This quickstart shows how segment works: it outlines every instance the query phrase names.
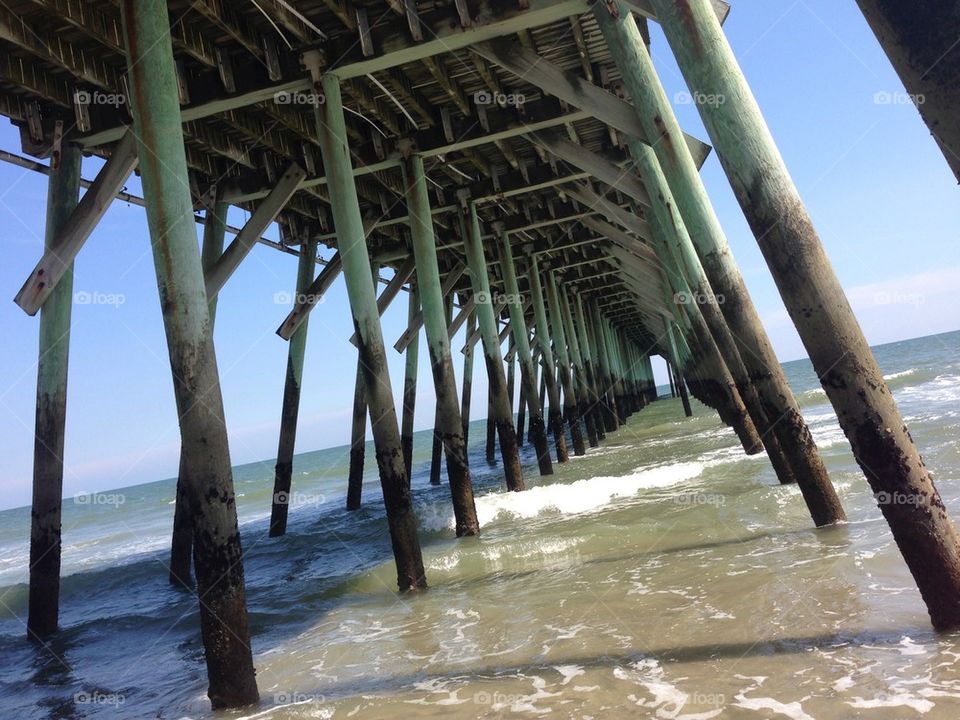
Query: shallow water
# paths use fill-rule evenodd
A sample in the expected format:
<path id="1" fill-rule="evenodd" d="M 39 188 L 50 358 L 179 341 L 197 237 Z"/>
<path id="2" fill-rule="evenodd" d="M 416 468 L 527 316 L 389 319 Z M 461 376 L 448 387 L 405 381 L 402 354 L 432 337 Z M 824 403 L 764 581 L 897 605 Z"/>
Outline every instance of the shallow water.
<path id="1" fill-rule="evenodd" d="M 307 718 L 477 717 L 678 718 L 955 718 L 960 716 L 960 635 L 935 636 L 919 596 L 807 362 L 785 365 L 850 519 L 846 525 L 815 531 L 796 488 L 780 486 L 764 456 L 744 457 L 733 434 L 701 405 L 685 420 L 676 400 L 657 401 L 584 458 L 576 458 L 546 481 L 538 479 L 531 447 L 523 449 L 529 492 L 504 494 L 497 468 L 488 468 L 482 458 L 483 422 L 471 426 L 472 457 L 483 535 L 456 541 L 447 489 L 428 486 L 429 432 L 417 436 L 414 484 L 430 591 L 399 598 L 375 474 L 367 472 L 365 508 L 351 515 L 342 510 L 347 457 L 345 447 L 297 456 L 291 524 L 286 538 L 268 539 L 266 529 L 273 474 L 270 462 L 235 469 L 261 708 L 224 717 Z M 62 631 L 48 650 L 25 643 L 27 509 L 0 512 L 0 706 L 4 717 L 210 717 L 195 597 L 168 588 L 165 565 L 174 486 L 170 480 L 66 502 Z M 876 353 L 953 517 L 960 519 L 960 332 L 878 347 Z"/>

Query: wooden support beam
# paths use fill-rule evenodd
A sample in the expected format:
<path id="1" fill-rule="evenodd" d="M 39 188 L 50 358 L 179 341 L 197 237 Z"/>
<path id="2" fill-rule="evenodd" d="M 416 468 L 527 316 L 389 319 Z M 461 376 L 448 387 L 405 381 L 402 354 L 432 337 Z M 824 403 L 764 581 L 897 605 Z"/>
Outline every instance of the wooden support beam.
<path id="1" fill-rule="evenodd" d="M 493 308 L 494 304 L 481 237 L 480 223 L 475 203 L 469 202 L 464 210 L 463 227 L 465 249 L 473 293 L 476 303 L 476 311 L 484 352 L 494 420 L 499 440 L 507 488 L 513 492 L 525 489 L 518 451 L 514 423 L 507 395 L 507 385 L 500 353 L 496 319 Z"/>
<path id="2" fill-rule="evenodd" d="M 14 300 L 28 315 L 34 315 L 53 291 L 100 220 L 137 165 L 137 143 L 134 134 L 128 131 L 99 172 L 93 184 L 70 214 L 69 218 L 58 227 L 58 236 L 46 250 Z"/>
<path id="3" fill-rule="evenodd" d="M 556 366 L 554 362 L 549 329 L 544 302 L 544 297 L 538 264 L 535 254 L 528 255 L 527 278 L 536 331 L 535 336 L 535 346 L 541 357 L 542 375 L 549 401 L 548 423 L 554 438 L 555 450 L 558 462 L 565 463 L 569 458 L 565 434 L 563 428 L 563 415 L 559 388 L 556 381 Z"/>
<path id="4" fill-rule="evenodd" d="M 339 250 L 330 260 L 318 276 L 303 293 L 299 293 L 295 299 L 294 306 L 276 332 L 283 339 L 290 340 L 300 325 L 304 322 L 311 311 L 322 299 L 325 293 L 340 274 L 343 268 Z"/>
<path id="5" fill-rule="evenodd" d="M 423 320 L 437 400 L 437 433 L 442 443 L 447 462 L 447 470 L 454 510 L 457 537 L 479 534 L 480 529 L 477 517 L 462 422 L 448 335 L 447 313 L 452 306 L 452 294 L 443 292 L 440 276 L 425 173 L 422 158 L 414 154 L 404 164 L 404 175 L 407 200 L 411 217 L 411 232 Z"/>
<path id="6" fill-rule="evenodd" d="M 219 259 L 205 274 L 206 293 L 208 298 L 215 297 L 248 254 L 262 234 L 273 221 L 287 203 L 301 181 L 305 176 L 305 170 L 295 163 L 291 163 L 284 172 L 271 192 L 258 206 L 247 222 Z"/>
<path id="7" fill-rule="evenodd" d="M 536 373 L 529 342 L 529 334 L 514 263 L 513 251 L 509 237 L 501 226 L 495 226 L 495 233 L 499 236 L 497 246 L 499 251 L 501 270 L 504 282 L 505 297 L 510 317 L 514 346 L 516 350 L 520 367 L 522 388 L 521 399 L 525 398 L 529 407 L 530 432 L 536 451 L 540 475 L 551 475 L 553 471 L 542 412 L 537 401 Z M 523 433 L 523 424 L 518 421 L 519 433 Z"/>
<path id="8" fill-rule="evenodd" d="M 427 586 L 407 472 L 403 459 L 399 430 L 372 278 L 369 273 L 368 256 L 346 132 L 339 78 L 320 72 L 320 56 L 313 51 L 305 54 L 312 80 L 324 94 L 326 102 L 313 107 L 324 164 L 329 177 L 331 203 L 351 309 L 358 332 L 358 350 L 363 362 L 365 386 L 378 462 L 380 478 L 398 577 L 400 591 L 418 590 Z"/>
<path id="9" fill-rule="evenodd" d="M 859 325 L 750 88 L 720 26 L 699 0 L 692 0 L 682 18 L 669 3 L 657 3 L 664 11 L 664 30 L 690 88 L 695 92 L 720 92 L 736 103 L 722 111 L 699 109 L 706 128 L 718 146 L 719 157 L 733 189 L 844 432 L 873 492 L 901 497 L 903 501 L 878 503 L 918 587 L 936 629 L 944 631 L 960 628 L 960 539 Z M 811 489 L 823 492 L 828 488 L 806 488 L 800 483 L 806 500 Z"/>
<path id="10" fill-rule="evenodd" d="M 382 317 L 383 314 L 400 291 L 402 287 L 413 276 L 416 269 L 416 264 L 415 259 L 412 254 L 397 270 L 387 285 L 377 298 L 377 307 L 378 315 Z M 348 341 L 356 347 L 356 332 Z"/>
<path id="11" fill-rule="evenodd" d="M 632 106 L 611 93 L 589 82 L 583 78 L 566 71 L 516 42 L 502 40 L 474 45 L 471 49 L 486 59 L 523 80 L 574 106 L 591 112 L 592 116 L 628 135 L 647 141 L 648 136 L 639 122 Z M 691 136 L 683 135 L 699 168 L 709 155 L 710 146 Z"/>
<path id="12" fill-rule="evenodd" d="M 757 392 L 766 422 L 759 416 L 753 416 L 762 435 L 769 426 L 777 437 L 817 524 L 834 522 L 844 516 L 825 467 L 745 285 L 701 177 L 690 154 L 679 141 L 680 128 L 635 21 L 629 14 L 614 16 L 610 13 L 622 5 L 594 9 L 594 14 L 634 102 L 634 110 L 649 135 L 661 139 L 652 146 L 675 201 L 675 210 L 683 220 L 714 292 L 725 299 L 720 309 L 737 345 L 740 357 Z M 740 104 L 729 95 L 732 110 L 739 111 Z"/>
<path id="13" fill-rule="evenodd" d="M 269 534 L 272 538 L 285 535 L 291 499 L 292 473 L 306 343 L 307 325 L 306 320 L 297 329 L 289 342 L 282 406 Z M 307 240 L 301 243 L 295 290 L 297 295 L 305 293 L 313 281 L 317 247 L 317 240 Z"/>
<path id="14" fill-rule="evenodd" d="M 564 416 L 571 431 L 575 456 L 582 456 L 586 453 L 580 421 L 579 404 L 573 378 L 568 350 L 567 332 L 564 324 L 555 277 L 551 271 L 545 269 L 544 273 L 547 304 L 550 312 L 550 329 L 554 344 L 560 381 L 563 392 L 563 400 Z"/>
<path id="15" fill-rule="evenodd" d="M 235 708 L 256 703 L 259 699 L 251 650 L 240 537 L 222 399 L 192 208 L 179 107 L 177 82 L 165 0 L 132 0 L 123 4 L 123 27 L 142 180 L 175 391 L 180 425 L 188 503 L 194 521 L 195 561 L 201 625 L 209 683 L 208 695 L 214 709 Z"/>
<path id="16" fill-rule="evenodd" d="M 394 349 L 398 352 L 402 352 L 407 348 L 409 344 L 418 334 L 423 324 L 423 315 L 422 310 L 417 312 L 409 324 L 407 328 L 394 345 Z M 459 261 L 446 275 L 443 281 L 442 288 L 442 295 L 447 296 L 453 292 L 458 281 L 467 270 L 466 265 Z"/>
<path id="17" fill-rule="evenodd" d="M 69 345 L 73 289 L 72 262 L 64 268 L 61 284 L 45 298 L 40 317 L 31 517 L 27 634 L 30 640 L 41 643 L 57 631 L 59 615 L 61 554 L 61 522 Z M 82 156 L 78 146 L 66 145 L 49 175 L 45 237 L 45 249 L 56 252 L 59 232 L 75 211 L 79 190 Z"/>
<path id="18" fill-rule="evenodd" d="M 401 431 L 401 442 L 405 465 L 408 471 L 408 485 L 410 475 L 412 475 L 413 427 L 416 399 L 419 344 L 419 332 L 416 332 L 406 346 L 405 367 L 405 377 L 403 395 L 403 405 Z M 415 319 L 421 312 L 418 289 L 414 283 L 409 291 L 408 308 L 408 323 L 413 323 Z"/>

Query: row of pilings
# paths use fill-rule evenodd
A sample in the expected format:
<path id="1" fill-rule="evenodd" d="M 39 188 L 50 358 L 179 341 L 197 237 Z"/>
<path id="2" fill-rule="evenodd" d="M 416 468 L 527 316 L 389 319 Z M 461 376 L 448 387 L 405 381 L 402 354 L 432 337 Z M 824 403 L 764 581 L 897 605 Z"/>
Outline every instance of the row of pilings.
<path id="1" fill-rule="evenodd" d="M 486 366 L 490 448 L 498 440 L 505 488 L 519 493 L 525 486 L 508 379 L 501 347 L 509 336 L 511 373 L 519 372 L 520 401 L 541 476 L 601 441 L 655 397 L 650 357 L 657 353 L 668 360 L 671 386 L 690 415 L 689 392 L 716 411 L 748 453 L 766 452 L 781 483 L 797 483 L 817 527 L 844 520 L 842 508 L 746 288 L 698 171 L 697 161 L 673 114 L 644 42 L 643 28 L 621 2 L 594 3 L 591 9 L 632 103 L 622 140 L 630 162 L 614 170 L 562 138 L 530 132 L 530 142 L 586 172 L 590 179 L 565 186 L 564 192 L 592 210 L 585 241 L 570 229 L 545 248 L 530 247 L 502 223 L 485 223 L 468 186 L 457 196 L 455 262 L 441 261 L 429 199 L 425 161 L 412 147 L 402 158 L 410 251 L 378 299 L 375 289 L 381 261 L 368 253 L 344 118 L 340 81 L 315 50 L 302 55 L 315 89 L 326 98 L 313 111 L 336 233 L 337 253 L 315 278 L 316 239 L 300 238 L 296 305 L 278 332 L 289 344 L 270 534 L 285 534 L 308 315 L 339 274 L 344 277 L 355 330 L 357 369 L 348 507 L 360 506 L 364 438 L 368 418 L 401 592 L 427 588 L 409 482 L 420 329 L 424 330 L 435 392 L 435 468 L 444 456 L 457 537 L 480 533 L 466 448 L 475 342 Z M 208 194 L 202 250 L 198 251 L 167 5 L 163 0 L 129 0 L 121 4 L 134 121 L 85 197 L 79 203 L 81 152 L 66 138 L 50 166 L 45 257 L 16 300 L 31 313 L 41 308 L 28 631 L 33 640 L 47 639 L 58 627 L 64 426 L 73 257 L 126 178 L 139 164 L 181 431 L 182 444 L 170 569 L 171 582 L 197 588 L 212 707 L 239 707 L 259 700 L 247 616 L 241 544 L 212 331 L 217 293 L 306 176 L 294 162 L 286 169 L 233 242 L 223 250 L 226 203 L 214 185 Z M 692 93 L 726 100 L 696 107 L 865 477 L 876 494 L 917 500 L 880 506 L 938 630 L 960 626 L 960 550 L 955 530 L 879 370 L 708 0 L 649 0 Z M 405 286 L 410 294 L 402 409 L 396 407 L 379 316 Z M 578 99 L 559 74 L 528 66 L 491 43 L 477 52 L 567 101 Z M 451 335 L 466 325 L 463 395 L 455 388 Z M 861 0 L 878 28 L 897 21 L 880 0 Z M 599 259 L 582 248 L 600 248 L 613 269 L 588 275 Z M 615 201 L 603 184 L 617 187 Z M 461 299 L 454 318 L 453 292 Z"/>

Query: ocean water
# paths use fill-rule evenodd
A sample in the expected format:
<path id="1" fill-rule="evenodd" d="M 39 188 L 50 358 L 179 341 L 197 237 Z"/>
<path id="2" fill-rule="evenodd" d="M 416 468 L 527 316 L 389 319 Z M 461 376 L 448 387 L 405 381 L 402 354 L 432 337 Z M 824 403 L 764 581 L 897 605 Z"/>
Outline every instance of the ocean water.
<path id="1" fill-rule="evenodd" d="M 732 434 L 702 405 L 686 420 L 677 400 L 663 399 L 644 410 L 598 448 L 539 479 L 531 447 L 523 450 L 528 492 L 505 494 L 498 470 L 483 461 L 484 422 L 471 426 L 471 457 L 482 536 L 456 540 L 447 488 L 428 485 L 430 433 L 416 437 L 413 483 L 430 591 L 399 597 L 375 468 L 367 468 L 363 509 L 351 514 L 343 510 L 348 453 L 342 446 L 296 457 L 290 526 L 283 539 L 266 536 L 273 480 L 272 460 L 234 469 L 261 707 L 217 716 L 236 718 L 405 718 L 410 717 L 701 718 L 960 718 L 960 635 L 934 635 L 924 607 L 808 362 L 796 361 L 785 368 L 849 516 L 845 525 L 815 531 L 796 487 L 779 486 L 765 456 L 745 457 Z M 0 511 L 0 718 L 209 718 L 196 597 L 168 586 L 166 565 L 175 485 L 173 479 L 65 501 L 61 633 L 45 648 L 25 642 L 29 508 Z M 960 521 L 960 332 L 876 347 L 877 357 L 955 521 Z"/>

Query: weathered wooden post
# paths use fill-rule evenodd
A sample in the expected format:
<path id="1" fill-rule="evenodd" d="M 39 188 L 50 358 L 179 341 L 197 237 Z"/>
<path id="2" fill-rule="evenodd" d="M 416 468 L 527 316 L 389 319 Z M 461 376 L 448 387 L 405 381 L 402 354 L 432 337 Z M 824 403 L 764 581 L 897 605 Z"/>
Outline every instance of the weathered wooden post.
<path id="1" fill-rule="evenodd" d="M 472 397 L 472 389 L 474 358 L 474 345 L 468 342 L 463 351 L 464 357 L 462 387 L 461 414 L 464 438 L 464 443 L 468 447 L 470 412 Z M 470 311 L 466 324 L 465 337 L 469 338 L 476 331 L 476 318 L 475 311 Z M 465 296 L 461 294 L 461 303 L 467 302 Z"/>
<path id="2" fill-rule="evenodd" d="M 440 436 L 447 461 L 447 471 L 455 515 L 457 537 L 478 534 L 480 529 L 477 518 L 460 407 L 448 335 L 448 328 L 452 311 L 452 297 L 445 300 L 441 288 L 436 245 L 423 162 L 419 154 L 404 158 L 405 193 L 410 217 L 410 224 L 420 298 L 437 401 L 435 433 Z"/>
<path id="3" fill-rule="evenodd" d="M 603 411 L 596 364 L 596 349 L 591 347 L 589 330 L 583 308 L 582 296 L 578 294 L 569 300 L 572 311 L 572 316 L 571 320 L 578 336 L 581 349 L 590 406 L 590 411 L 593 416 L 599 439 L 604 439 L 606 422 Z"/>
<path id="4" fill-rule="evenodd" d="M 521 382 L 519 389 L 519 399 L 517 409 L 517 437 L 518 447 L 523 447 L 525 439 L 526 415 L 526 405 L 527 401 L 524 384 Z M 534 378 L 534 383 L 537 381 Z"/>
<path id="5" fill-rule="evenodd" d="M 579 410 L 579 414 L 586 426 L 589 445 L 596 448 L 599 444 L 599 434 L 595 421 L 579 341 L 574 325 L 574 319 L 566 291 L 558 291 L 558 296 L 561 319 L 565 326 L 566 339 L 568 343 L 569 356 L 573 367 L 575 389 Z M 555 274 L 549 273 L 549 280 L 556 288 Z"/>
<path id="6" fill-rule="evenodd" d="M 334 75 L 321 73 L 319 51 L 307 51 L 303 58 L 312 75 L 316 92 L 323 94 L 324 102 L 314 103 L 316 123 L 346 285 L 357 334 L 358 349 L 363 362 L 365 387 L 381 483 L 398 575 L 398 587 L 402 591 L 426 588 L 422 557 L 400 437 L 373 283 L 369 270 L 364 232 L 348 147 L 339 79 Z"/>
<path id="7" fill-rule="evenodd" d="M 926 0 L 907 2 L 900 0 L 856 0 L 860 9 L 944 155 L 956 177 L 960 182 L 960 124 L 957 119 L 960 108 L 960 50 L 956 41 L 960 35 L 960 17 L 955 3 Z M 891 98 L 878 94 L 876 102 L 890 102 Z"/>
<path id="8" fill-rule="evenodd" d="M 297 329 L 289 342 L 287 363 L 283 396 L 269 535 L 272 537 L 282 536 L 286 530 L 290 501 L 293 460 L 294 455 L 308 323 L 306 319 Z M 299 303 L 314 279 L 316 262 L 317 240 L 313 238 L 302 238 L 296 283 L 295 305 Z"/>
<path id="9" fill-rule="evenodd" d="M 682 406 L 686 417 L 692 417 L 693 415 L 684 379 L 674 333 L 673 323 L 669 320 L 665 318 L 665 326 L 672 357 L 674 361 L 672 366 L 674 372 L 677 391 L 681 399 Z"/>
<path id="10" fill-rule="evenodd" d="M 699 110 L 733 188 L 844 431 L 873 491 L 880 496 L 900 499 L 879 504 L 926 603 L 934 626 L 942 630 L 960 628 L 960 541 L 849 304 L 757 104 L 728 43 L 707 2 L 700 0 L 685 0 L 683 14 L 672 1 L 653 0 L 690 90 L 725 99 L 721 104 L 699 104 Z"/>
<path id="11" fill-rule="evenodd" d="M 368 412 L 365 382 L 365 371 L 362 354 L 358 351 L 354 395 L 352 409 L 351 436 L 347 484 L 347 490 L 345 506 L 348 511 L 360 509 L 362 502 L 362 488 L 365 458 L 367 419 Z M 375 293 L 380 269 L 378 262 L 370 260 L 370 272 Z"/>
<path id="12" fill-rule="evenodd" d="M 512 333 L 521 375 L 520 412 L 524 410 L 524 402 L 528 405 L 530 428 L 533 442 L 537 455 L 540 475 L 551 475 L 553 471 L 542 412 L 537 399 L 536 372 L 529 343 L 528 330 L 518 283 L 510 239 L 502 224 L 496 224 L 495 233 L 498 237 L 498 244 L 500 264 L 511 322 Z M 518 423 L 521 434 L 523 429 L 523 423 L 521 419 Z"/>
<path id="13" fill-rule="evenodd" d="M 73 295 L 73 263 L 69 264 L 60 281 L 41 306 L 40 318 L 30 548 L 29 600 L 27 630 L 29 639 L 42 642 L 58 629 L 61 556 L 61 524 L 64 440 L 70 330 Z M 64 142 L 59 153 L 52 155 L 48 183 L 45 235 L 45 249 L 54 251 L 57 234 L 77 205 L 81 174 L 82 154 L 79 147 Z"/>
<path id="14" fill-rule="evenodd" d="M 250 644 L 241 547 L 221 394 L 189 186 L 167 5 L 164 0 L 124 0 L 121 6 L 135 129 L 138 141 L 141 175 L 180 424 L 188 507 L 193 518 L 195 570 L 211 703 L 214 709 L 239 707 L 257 702 L 258 694 Z"/>
<path id="15" fill-rule="evenodd" d="M 187 505 L 186 482 L 182 477 L 185 470 L 182 448 L 178 470 L 168 580 L 171 585 L 188 589 L 192 586 L 192 559 L 193 531 L 191 514 Z M 201 248 L 201 265 L 205 275 L 222 255 L 225 236 L 226 218 L 229 204 L 221 200 L 217 189 L 213 188 L 213 196 L 205 212 L 204 227 Z M 214 329 L 218 296 L 208 297 L 211 333 Z"/>
<path id="16" fill-rule="evenodd" d="M 619 423 L 613 389 L 613 385 L 606 345 L 603 339 L 602 319 L 597 305 L 593 304 L 587 312 L 590 321 L 587 326 L 591 343 L 597 354 L 597 380 L 606 431 L 611 432 L 618 430 Z M 582 307 L 582 296 L 580 300 Z"/>
<path id="17" fill-rule="evenodd" d="M 405 467 L 408 474 L 408 486 L 412 474 L 413 428 L 416 400 L 419 339 L 419 331 L 411 339 L 405 350 L 405 377 L 403 393 L 403 398 L 401 432 L 401 444 Z M 420 311 L 419 290 L 415 283 L 411 283 L 408 302 L 408 325 L 413 322 Z"/>
<path id="18" fill-rule="evenodd" d="M 549 269 L 545 271 L 546 285 L 546 297 L 550 315 L 550 327 L 556 353 L 558 372 L 563 392 L 563 408 L 567 423 L 571 431 L 571 437 L 575 456 L 584 456 L 585 449 L 580 421 L 580 413 L 572 375 L 565 328 L 557 291 L 556 282 L 553 274 Z"/>
<path id="19" fill-rule="evenodd" d="M 764 417 L 769 419 L 770 426 L 757 425 L 762 435 L 769 430 L 775 433 L 817 525 L 824 525 L 844 519 L 843 511 L 812 438 L 743 281 L 681 130 L 654 68 L 635 20 L 619 1 L 594 6 L 594 14 L 633 101 L 636 113 L 659 162 L 710 282 L 713 292 L 740 351 L 740 356 L 757 391 Z M 701 113 L 708 103 L 698 103 Z"/>
<path id="20" fill-rule="evenodd" d="M 486 460 L 489 465 L 496 465 L 495 453 L 496 435 L 495 413 L 493 405 L 493 393 L 488 384 L 487 410 L 485 448 L 485 454 Z"/>
<path id="21" fill-rule="evenodd" d="M 555 450 L 558 462 L 563 463 L 569 460 L 566 438 L 563 427 L 563 413 L 558 385 L 556 381 L 556 368 L 551 347 L 550 334 L 544 302 L 544 296 L 536 254 L 529 253 L 527 278 L 531 295 L 536 331 L 535 340 L 541 353 L 542 373 L 541 378 L 546 390 L 549 401 L 548 423 L 554 438 Z M 582 435 L 580 441 L 582 447 Z"/>
<path id="22" fill-rule="evenodd" d="M 475 309 L 483 346 L 491 399 L 490 406 L 499 439 L 507 490 L 516 491 L 525 490 L 511 409 L 507 396 L 506 379 L 500 352 L 500 344 L 481 236 L 479 218 L 475 204 L 462 198 L 466 203 L 463 226 L 464 244 L 474 297 L 476 302 Z"/>

